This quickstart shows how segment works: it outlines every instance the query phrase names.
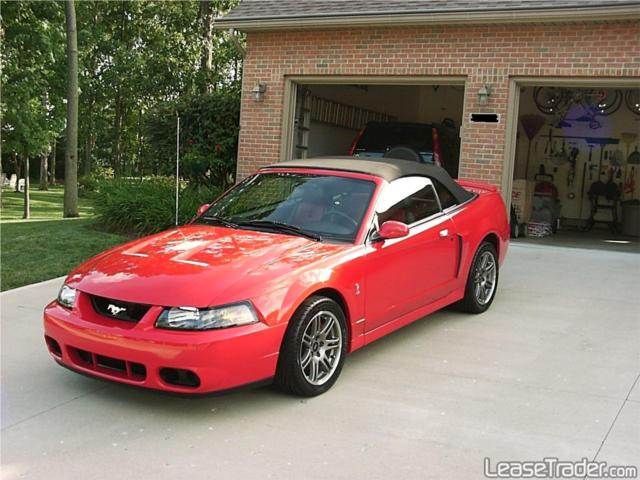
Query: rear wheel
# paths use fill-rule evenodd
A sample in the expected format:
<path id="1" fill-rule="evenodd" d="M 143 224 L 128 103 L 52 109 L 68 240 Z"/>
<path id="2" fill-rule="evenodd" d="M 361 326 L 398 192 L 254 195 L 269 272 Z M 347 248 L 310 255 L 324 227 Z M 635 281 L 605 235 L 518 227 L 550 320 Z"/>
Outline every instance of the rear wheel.
<path id="1" fill-rule="evenodd" d="M 487 310 L 493 301 L 497 289 L 499 268 L 497 252 L 492 243 L 484 241 L 479 247 L 474 257 L 467 282 L 464 299 L 458 305 L 462 311 L 470 313 L 481 313 Z"/>
<path id="2" fill-rule="evenodd" d="M 341 371 L 345 358 L 347 341 L 345 316 L 340 306 L 334 300 L 320 296 L 312 296 L 303 303 L 292 318 L 281 349 L 275 381 L 280 388 L 289 393 L 304 396 L 315 396 L 325 392 L 335 383 Z"/>

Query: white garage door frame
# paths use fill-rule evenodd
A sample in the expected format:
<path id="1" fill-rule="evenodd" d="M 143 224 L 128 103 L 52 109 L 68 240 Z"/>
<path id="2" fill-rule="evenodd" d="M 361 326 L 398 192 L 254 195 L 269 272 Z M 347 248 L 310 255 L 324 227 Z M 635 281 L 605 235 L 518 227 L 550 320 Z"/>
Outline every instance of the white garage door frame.
<path id="1" fill-rule="evenodd" d="M 285 76 L 283 113 L 280 152 L 280 158 L 285 161 L 293 158 L 293 148 L 294 122 L 297 86 L 301 85 L 386 85 L 393 86 L 398 85 L 411 86 L 434 85 L 448 85 L 463 86 L 466 92 L 467 76 L 378 76 L 345 76 L 302 75 L 298 76 Z M 463 111 L 463 119 L 467 113 Z"/>
<path id="2" fill-rule="evenodd" d="M 508 105 L 506 131 L 504 162 L 502 174 L 501 189 L 508 213 L 510 211 L 512 186 L 515 163 L 516 146 L 520 101 L 520 91 L 522 87 L 547 86 L 585 88 L 605 87 L 612 88 L 639 88 L 640 82 L 640 77 L 620 77 L 616 78 L 608 77 L 511 77 L 509 83 Z"/>

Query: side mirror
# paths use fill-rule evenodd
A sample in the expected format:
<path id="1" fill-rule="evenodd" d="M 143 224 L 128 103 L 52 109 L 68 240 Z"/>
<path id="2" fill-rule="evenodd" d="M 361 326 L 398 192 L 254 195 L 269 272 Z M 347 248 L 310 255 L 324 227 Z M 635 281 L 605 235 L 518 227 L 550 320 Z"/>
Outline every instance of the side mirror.
<path id="1" fill-rule="evenodd" d="M 393 239 L 405 237 L 409 234 L 409 227 L 404 223 L 398 221 L 390 220 L 383 223 L 377 233 L 377 238 L 384 239 Z"/>
<path id="2" fill-rule="evenodd" d="M 196 214 L 198 217 L 205 213 L 210 206 L 210 204 L 202 204 L 198 209 Z"/>

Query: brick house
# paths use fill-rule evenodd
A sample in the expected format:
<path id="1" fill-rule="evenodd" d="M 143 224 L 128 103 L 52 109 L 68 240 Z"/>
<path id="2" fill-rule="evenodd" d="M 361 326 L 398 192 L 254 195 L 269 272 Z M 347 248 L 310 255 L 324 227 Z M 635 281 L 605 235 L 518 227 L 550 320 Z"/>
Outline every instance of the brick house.
<path id="1" fill-rule="evenodd" d="M 620 0 L 416 0 L 412 1 L 380 0 L 313 1 L 309 0 L 246 0 L 217 22 L 217 27 L 246 33 L 247 47 L 243 70 L 243 90 L 237 178 L 245 177 L 263 164 L 312 154 L 346 154 L 350 143 L 368 119 L 440 123 L 445 117 L 460 138 L 458 176 L 482 180 L 498 185 L 509 199 L 514 178 L 529 178 L 538 170 L 542 152 L 572 141 L 580 151 L 578 166 L 573 163 L 573 177 L 585 174 L 588 145 L 579 138 L 607 138 L 638 130 L 638 88 L 640 84 L 640 2 Z M 545 125 L 531 138 L 522 131 L 521 116 L 532 113 L 544 118 Z M 577 217 L 586 200 L 583 193 L 566 215 Z M 605 114 L 590 108 L 600 100 L 611 112 L 620 100 L 616 114 Z M 565 100 L 563 113 L 550 111 L 556 98 Z M 592 104 L 575 113 L 584 98 Z M 554 170 L 560 178 L 566 167 Z"/>

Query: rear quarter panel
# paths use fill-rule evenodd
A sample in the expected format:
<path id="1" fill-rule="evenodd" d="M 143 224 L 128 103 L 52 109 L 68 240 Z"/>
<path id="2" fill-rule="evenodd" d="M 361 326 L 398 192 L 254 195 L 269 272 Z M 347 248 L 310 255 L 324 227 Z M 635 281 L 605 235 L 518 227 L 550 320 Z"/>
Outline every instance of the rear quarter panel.
<path id="1" fill-rule="evenodd" d="M 504 203 L 497 189 L 477 183 L 468 182 L 462 183 L 464 187 L 477 193 L 477 197 L 450 214 L 461 240 L 460 274 L 457 286 L 464 290 L 474 254 L 484 239 L 491 236 L 497 240 L 496 244 L 500 265 L 504 261 L 508 247 L 509 237 L 509 226 Z"/>

